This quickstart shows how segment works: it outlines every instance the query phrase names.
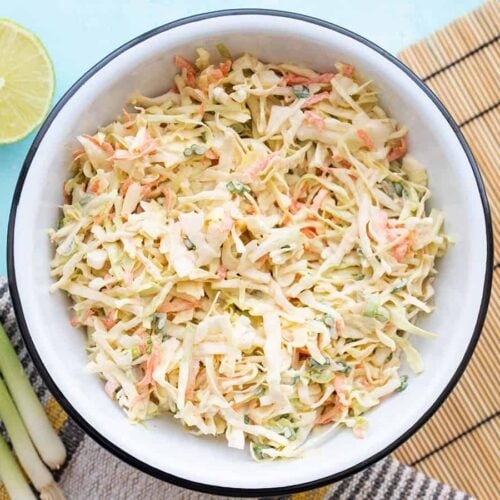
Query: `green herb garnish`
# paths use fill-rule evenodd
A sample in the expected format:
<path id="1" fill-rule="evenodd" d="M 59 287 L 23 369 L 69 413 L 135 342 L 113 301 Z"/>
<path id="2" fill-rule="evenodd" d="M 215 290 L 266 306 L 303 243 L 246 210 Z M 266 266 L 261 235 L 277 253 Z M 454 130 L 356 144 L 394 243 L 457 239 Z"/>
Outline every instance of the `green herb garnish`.
<path id="1" fill-rule="evenodd" d="M 219 53 L 223 58 L 228 59 L 232 59 L 231 54 L 226 45 L 220 42 L 216 44 L 216 48 Z"/>
<path id="2" fill-rule="evenodd" d="M 250 192 L 250 188 L 246 185 L 236 180 L 230 180 L 226 185 L 227 188 L 231 193 L 241 195 Z"/>
<path id="3" fill-rule="evenodd" d="M 406 375 L 402 375 L 400 378 L 401 382 L 399 387 L 396 390 L 396 392 L 401 392 L 405 390 L 408 386 L 408 376 Z"/>
<path id="4" fill-rule="evenodd" d="M 297 98 L 308 98 L 310 94 L 310 91 L 308 87 L 304 85 L 293 85 L 291 88 L 292 91 Z"/>
<path id="5" fill-rule="evenodd" d="M 195 144 L 194 144 L 189 147 L 185 149 L 183 153 L 185 157 L 198 156 L 204 155 L 206 153 L 207 149 L 206 147 L 201 145 Z"/>

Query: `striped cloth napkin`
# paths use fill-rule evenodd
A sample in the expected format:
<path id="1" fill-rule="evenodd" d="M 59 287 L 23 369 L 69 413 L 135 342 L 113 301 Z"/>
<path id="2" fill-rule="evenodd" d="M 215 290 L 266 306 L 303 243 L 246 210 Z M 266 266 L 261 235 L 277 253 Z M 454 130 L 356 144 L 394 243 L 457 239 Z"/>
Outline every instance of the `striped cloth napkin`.
<path id="1" fill-rule="evenodd" d="M 65 413 L 49 392 L 32 363 L 17 326 L 9 294 L 7 280 L 0 276 L 0 320 L 11 340 L 32 385 L 43 403 L 54 426 L 58 431 L 68 451 L 68 460 L 61 470 L 55 475 L 69 500 L 98 500 L 102 499 L 125 500 L 198 500 L 216 497 L 190 491 L 161 481 L 143 473 L 124 463 L 102 448 L 83 432 Z M 394 459 L 387 457 L 374 465 L 351 477 L 327 487 L 291 496 L 292 500 L 318 500 L 322 499 L 355 500 L 363 499 L 378 500 L 419 500 L 472 499 L 469 495 L 458 491 L 403 464 Z M 0 500 L 8 500 L 8 496 L 0 482 Z M 5 430 L 0 422 L 0 432 L 5 435 Z"/>

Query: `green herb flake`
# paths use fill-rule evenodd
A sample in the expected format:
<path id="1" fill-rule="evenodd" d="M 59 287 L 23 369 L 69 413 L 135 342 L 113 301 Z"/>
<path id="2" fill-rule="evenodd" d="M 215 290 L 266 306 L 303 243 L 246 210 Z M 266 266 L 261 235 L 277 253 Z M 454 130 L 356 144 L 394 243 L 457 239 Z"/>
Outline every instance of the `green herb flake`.
<path id="1" fill-rule="evenodd" d="M 364 279 L 365 277 L 365 275 L 361 273 L 353 275 L 353 279 L 356 281 L 360 281 Z"/>
<path id="2" fill-rule="evenodd" d="M 244 423 L 248 425 L 250 423 L 250 419 L 248 415 L 244 415 Z"/>
<path id="3" fill-rule="evenodd" d="M 133 361 L 134 360 L 141 356 L 141 352 L 139 347 L 138 346 L 133 346 L 131 349 L 131 353 Z"/>
<path id="4" fill-rule="evenodd" d="M 310 91 L 308 87 L 304 85 L 292 85 L 291 89 L 295 96 L 300 99 L 303 98 L 308 98 L 310 94 Z"/>
<path id="5" fill-rule="evenodd" d="M 351 372 L 352 368 L 345 363 L 343 362 L 337 362 L 337 367 L 336 371 L 347 374 Z"/>
<path id="6" fill-rule="evenodd" d="M 267 445 L 260 445 L 253 443 L 252 444 L 252 449 L 254 454 L 257 459 L 262 460 L 266 459 L 267 458 L 271 458 L 267 455 L 264 455 L 263 451 L 267 449 L 270 449 L 271 447 Z"/>
<path id="7" fill-rule="evenodd" d="M 402 184 L 398 182 L 392 182 L 392 185 L 396 194 L 398 197 L 402 197 L 404 192 L 404 188 Z"/>
<path id="8" fill-rule="evenodd" d="M 158 334 L 162 333 L 166 325 L 166 313 L 155 313 L 153 316 L 152 326 L 154 331 L 154 333 Z"/>
<path id="9" fill-rule="evenodd" d="M 220 42 L 216 44 L 216 48 L 219 53 L 223 58 L 228 59 L 232 59 L 231 54 L 229 50 L 224 43 Z"/>
<path id="10" fill-rule="evenodd" d="M 231 180 L 226 184 L 226 188 L 233 194 L 243 195 L 244 194 L 250 192 L 250 188 L 246 185 L 236 180 Z"/>
<path id="11" fill-rule="evenodd" d="M 295 385 L 299 382 L 300 378 L 300 375 L 294 375 L 291 381 L 290 385 Z"/>
<path id="12" fill-rule="evenodd" d="M 406 375 L 402 375 L 400 378 L 401 382 L 399 387 L 396 390 L 396 392 L 401 392 L 405 390 L 408 386 L 408 376 Z"/>

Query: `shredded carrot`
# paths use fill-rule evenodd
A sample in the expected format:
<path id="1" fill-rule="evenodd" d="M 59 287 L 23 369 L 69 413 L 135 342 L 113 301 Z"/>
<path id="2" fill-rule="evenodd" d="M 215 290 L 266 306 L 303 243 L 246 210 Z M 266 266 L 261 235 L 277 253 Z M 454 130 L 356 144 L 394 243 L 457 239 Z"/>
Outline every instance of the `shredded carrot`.
<path id="1" fill-rule="evenodd" d="M 106 152 L 110 154 L 114 154 L 114 148 L 109 143 L 105 142 L 99 142 L 99 141 L 96 137 L 88 135 L 84 135 L 84 137 L 94 144 L 102 149 Z"/>
<path id="2" fill-rule="evenodd" d="M 184 58 L 180 56 L 175 56 L 175 65 L 180 69 L 186 71 L 186 81 L 192 88 L 195 84 L 197 71 L 194 65 Z"/>
<path id="3" fill-rule="evenodd" d="M 226 60 L 225 62 L 221 63 L 220 63 L 219 67 L 224 77 L 227 76 L 230 70 L 232 65 L 232 61 L 230 60 Z"/>
<path id="4" fill-rule="evenodd" d="M 197 358 L 193 358 L 192 362 L 188 380 L 186 388 L 185 399 L 188 400 L 192 400 L 194 393 L 196 378 L 200 369 L 200 360 Z"/>
<path id="5" fill-rule="evenodd" d="M 329 423 L 342 414 L 344 407 L 341 403 L 337 401 L 336 404 L 327 409 L 316 421 L 316 424 L 323 425 Z"/>
<path id="6" fill-rule="evenodd" d="M 305 227 L 300 229 L 300 232 L 304 234 L 307 238 L 312 239 L 317 237 L 318 236 L 316 231 L 315 228 L 311 227 Z"/>
<path id="7" fill-rule="evenodd" d="M 320 132 L 324 130 L 325 124 L 325 123 L 324 119 L 317 114 L 313 112 L 309 111 L 305 111 L 305 120 L 309 123 L 313 124 L 315 128 L 317 128 Z"/>
<path id="8" fill-rule="evenodd" d="M 128 178 L 123 184 L 121 187 L 120 191 L 120 195 L 124 198 L 129 188 L 133 183 L 134 181 L 130 178 Z"/>
<path id="9" fill-rule="evenodd" d="M 365 146 L 368 150 L 373 151 L 375 150 L 375 146 L 371 138 L 365 130 L 360 129 L 356 131 L 357 136 L 362 140 Z"/>
<path id="10" fill-rule="evenodd" d="M 285 85 L 306 84 L 317 83 L 330 83 L 331 79 L 336 75 L 333 73 L 325 73 L 317 75 L 316 77 L 310 78 L 301 75 L 297 75 L 292 73 L 289 73 L 282 78 L 282 84 Z"/>
<path id="11" fill-rule="evenodd" d="M 102 320 L 102 321 L 108 331 L 109 330 L 117 323 L 118 316 L 118 312 L 115 308 L 108 315 L 108 316 L 103 319 Z"/>
<path id="12" fill-rule="evenodd" d="M 258 174 L 267 168 L 272 159 L 278 155 L 279 155 L 279 152 L 273 152 L 264 159 L 256 163 L 247 169 L 247 174 L 248 174 L 252 177 L 256 176 Z"/>
<path id="13" fill-rule="evenodd" d="M 145 373 L 143 379 L 137 383 L 137 387 L 141 390 L 151 384 L 156 385 L 152 377 L 153 373 L 160 361 L 160 351 L 157 346 L 153 346 L 152 352 L 151 354 L 145 363 Z"/>
<path id="14" fill-rule="evenodd" d="M 73 151 L 72 155 L 74 159 L 76 159 L 85 153 L 83 149 L 78 149 L 74 151 Z"/>
<path id="15" fill-rule="evenodd" d="M 162 312 L 166 313 L 173 312 L 179 312 L 194 309 L 200 306 L 200 301 L 193 301 L 185 299 L 178 298 L 174 298 L 171 302 L 165 302 L 158 307 L 157 312 L 161 313 Z"/>
<path id="16" fill-rule="evenodd" d="M 88 186 L 87 191 L 98 195 L 100 187 L 100 183 L 99 179 L 94 179 L 96 180 L 91 181 Z"/>
<path id="17" fill-rule="evenodd" d="M 208 159 L 213 160 L 217 160 L 219 157 L 217 153 L 212 149 L 209 149 L 206 153 L 205 155 Z"/>
<path id="18" fill-rule="evenodd" d="M 316 195 L 310 208 L 314 211 L 317 212 L 320 208 L 323 201 L 329 193 L 329 192 L 326 188 L 321 188 L 319 192 Z"/>
<path id="19" fill-rule="evenodd" d="M 388 155 L 387 158 L 389 162 L 391 162 L 399 159 L 403 157 L 407 152 L 407 139 L 406 135 L 402 137 L 401 137 L 398 142 L 396 146 L 395 146 L 390 150 Z"/>
<path id="20" fill-rule="evenodd" d="M 220 280 L 224 280 L 226 276 L 227 272 L 227 271 L 226 267 L 222 264 L 220 264 L 217 270 L 217 275 Z"/>
<path id="21" fill-rule="evenodd" d="M 310 97 L 302 104 L 301 108 L 306 108 L 311 106 L 321 101 L 329 98 L 330 94 L 327 92 L 321 92 Z"/>
<path id="22" fill-rule="evenodd" d="M 352 166 L 352 164 L 347 160 L 343 158 L 339 155 L 334 155 L 333 157 L 332 155 L 332 160 L 340 165 L 345 168 L 351 168 Z"/>
<path id="23" fill-rule="evenodd" d="M 164 196 L 164 200 L 163 205 L 166 211 L 169 212 L 172 210 L 173 206 L 173 199 L 172 192 L 169 188 L 164 188 L 160 190 Z"/>

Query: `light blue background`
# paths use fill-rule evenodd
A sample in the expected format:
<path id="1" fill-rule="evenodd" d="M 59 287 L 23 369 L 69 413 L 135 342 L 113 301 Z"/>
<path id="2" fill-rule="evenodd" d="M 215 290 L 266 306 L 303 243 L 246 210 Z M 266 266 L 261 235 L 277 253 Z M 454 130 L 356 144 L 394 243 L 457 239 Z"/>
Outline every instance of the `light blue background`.
<path id="1" fill-rule="evenodd" d="M 55 66 L 56 80 L 55 103 L 81 74 L 111 51 L 130 39 L 152 28 L 179 18 L 202 12 L 227 8 L 248 7 L 259 7 L 294 11 L 325 19 L 354 31 L 370 39 L 394 54 L 406 46 L 429 34 L 445 24 L 478 6 L 481 0 L 266 0 L 262 1 L 184 0 L 20 0 L 14 1 L 0 0 L 0 16 L 11 19 L 34 31 L 46 45 Z M 33 138 L 34 134 L 14 145 L 0 146 L 0 274 L 6 275 L 6 245 L 8 216 L 15 186 L 22 164 Z"/>

